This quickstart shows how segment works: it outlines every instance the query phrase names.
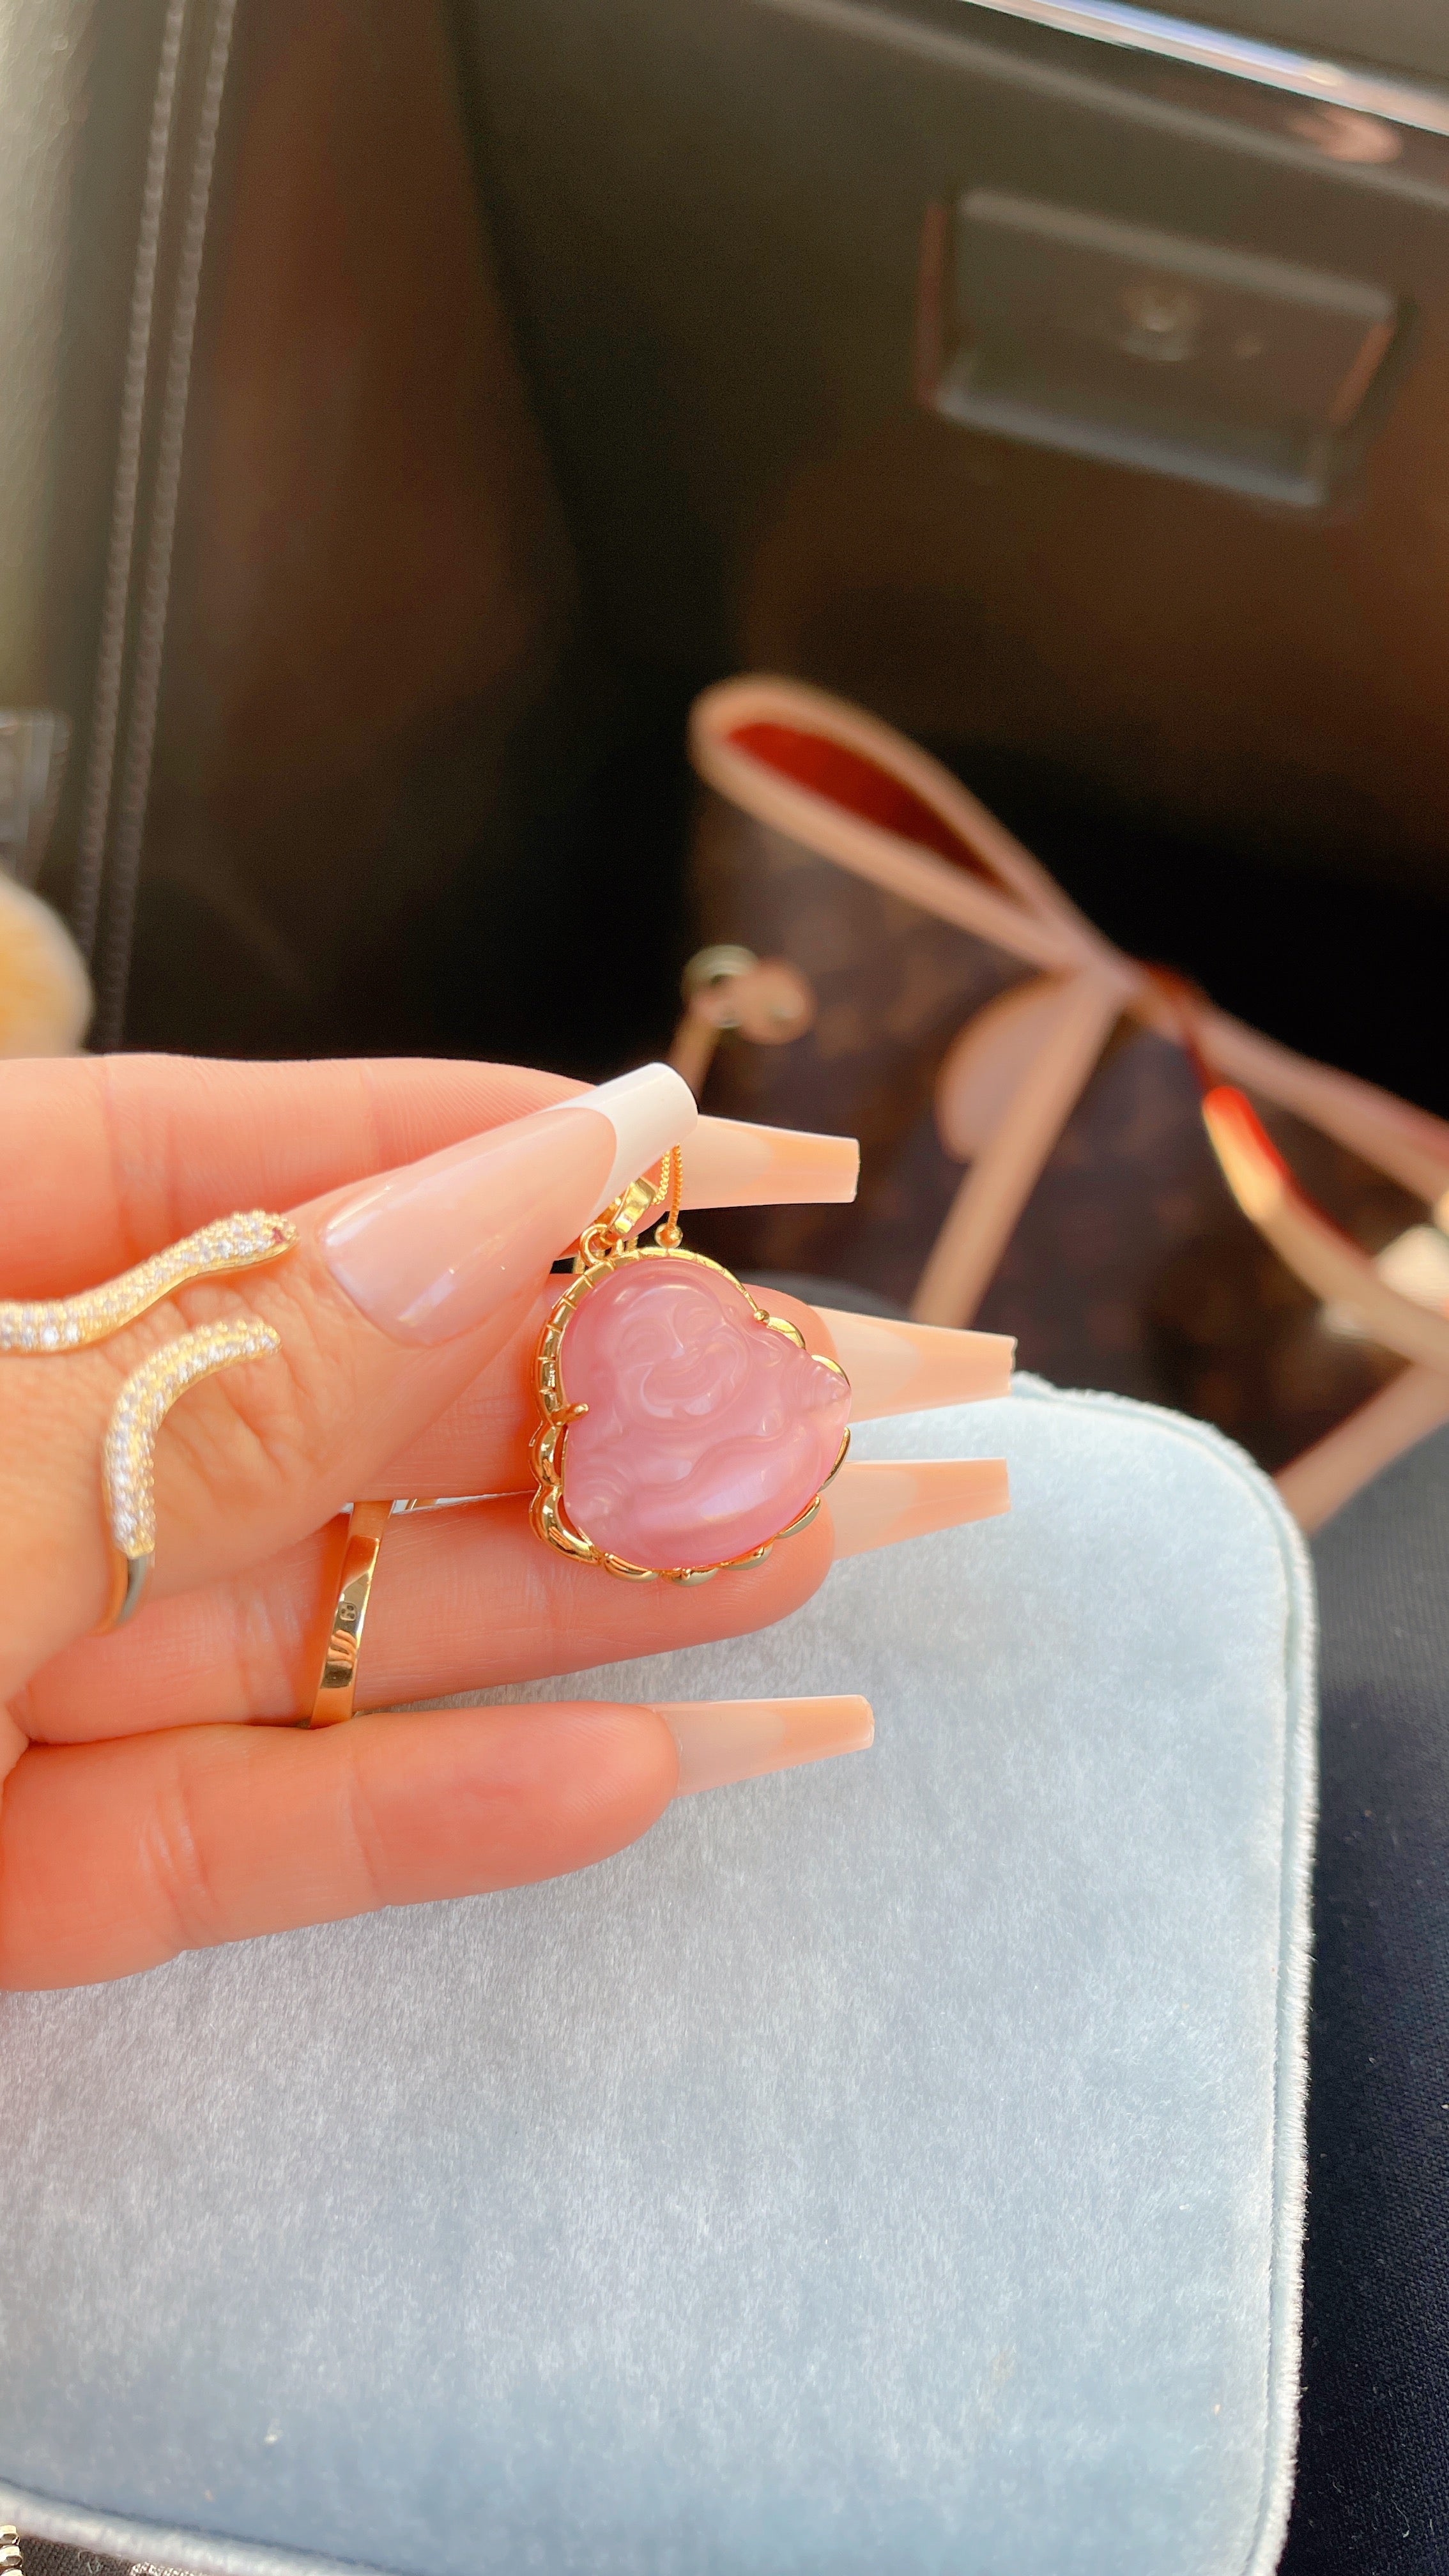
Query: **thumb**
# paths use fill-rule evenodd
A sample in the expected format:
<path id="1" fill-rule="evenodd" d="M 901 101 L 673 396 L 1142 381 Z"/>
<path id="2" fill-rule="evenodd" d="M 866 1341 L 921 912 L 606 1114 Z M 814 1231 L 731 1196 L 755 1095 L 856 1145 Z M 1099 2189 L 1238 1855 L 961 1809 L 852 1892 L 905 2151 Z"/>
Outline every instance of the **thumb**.
<path id="1" fill-rule="evenodd" d="M 296 1249 L 272 1267 L 198 1287 L 96 1348 L 0 1359 L 6 1431 L 0 1461 L 0 1699 L 48 1655 L 98 1623 L 112 1595 L 112 1549 L 102 1498 L 101 1445 L 123 1379 L 186 1324 L 241 1323 L 228 1342 L 251 1359 L 191 1391 L 155 1452 L 157 1587 L 171 1592 L 237 1570 L 313 1530 L 368 1486 L 389 1458 L 448 1404 L 493 1356 L 556 1257 L 619 1190 L 690 1132 L 697 1112 L 691 1093 L 669 1068 L 657 1064 L 295 1212 Z M 130 1452 L 134 1475 L 146 1469 L 145 1419 Z"/>

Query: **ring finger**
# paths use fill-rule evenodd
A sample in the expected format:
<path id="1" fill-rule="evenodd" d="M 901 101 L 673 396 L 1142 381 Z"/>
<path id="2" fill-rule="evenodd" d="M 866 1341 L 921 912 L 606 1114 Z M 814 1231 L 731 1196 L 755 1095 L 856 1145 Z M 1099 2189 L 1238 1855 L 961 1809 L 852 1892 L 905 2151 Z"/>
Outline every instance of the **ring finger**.
<path id="1" fill-rule="evenodd" d="M 999 1513 L 1007 1507 L 1006 1473 L 999 1459 L 848 1463 L 816 1521 L 776 1546 L 762 1564 L 727 1570 L 705 1586 L 623 1584 L 541 1547 L 529 1526 L 525 1499 L 508 1495 L 454 1510 L 397 1516 L 388 1527 L 368 1608 L 358 1705 L 380 1708 L 592 1667 L 755 1630 L 787 1616 L 814 1592 L 834 1559 Z M 12 1705 L 32 1741 L 80 1742 L 201 1722 L 293 1719 L 311 1709 L 340 1560 L 336 1536 L 324 1530 L 248 1574 L 156 1604 L 141 1627 L 110 1638 L 84 1641 L 53 1661 Z"/>

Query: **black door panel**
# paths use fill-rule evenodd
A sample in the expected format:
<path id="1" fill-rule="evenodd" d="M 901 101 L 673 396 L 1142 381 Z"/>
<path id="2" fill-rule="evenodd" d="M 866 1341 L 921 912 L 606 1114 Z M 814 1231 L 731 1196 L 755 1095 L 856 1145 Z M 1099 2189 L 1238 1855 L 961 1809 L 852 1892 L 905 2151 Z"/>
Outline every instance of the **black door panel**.
<path id="1" fill-rule="evenodd" d="M 837 0 L 533 0 L 479 17 L 474 50 L 483 153 L 517 318 L 599 610 L 616 645 L 635 661 L 687 675 L 764 661 L 853 693 L 969 763 L 974 752 L 1039 759 L 1092 793 L 1195 834 L 1348 874 L 1449 891 L 1442 789 L 1449 738 L 1449 147 L 1423 135 L 1388 164 L 1340 163 L 1290 127 L 1303 103 L 1025 27 L 983 9 L 860 11 Z M 1316 509 L 1214 488 L 932 413 L 922 399 L 922 247 L 932 216 L 977 191 L 1030 200 L 1070 225 L 1133 227 L 1201 245 L 1209 260 L 1264 262 L 1347 282 L 1402 333 L 1359 452 L 1339 460 Z"/>

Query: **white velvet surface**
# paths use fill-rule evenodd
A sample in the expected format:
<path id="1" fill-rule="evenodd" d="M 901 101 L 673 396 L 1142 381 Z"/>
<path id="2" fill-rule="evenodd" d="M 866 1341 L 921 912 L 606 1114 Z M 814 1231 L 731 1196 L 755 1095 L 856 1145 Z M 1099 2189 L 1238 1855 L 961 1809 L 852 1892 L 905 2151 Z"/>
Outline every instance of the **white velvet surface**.
<path id="1" fill-rule="evenodd" d="M 859 1433 L 861 1454 L 1006 1453 L 1016 1496 L 1011 1518 L 844 1564 L 807 1608 L 765 1636 L 586 1678 L 596 1696 L 867 1691 L 878 1713 L 873 1752 L 680 1803 L 642 1845 L 572 1882 L 208 1953 L 116 1988 L 0 2002 L 7 2130 L 0 2240 L 0 2507 L 32 2530 L 123 2553 L 236 2571 L 336 2559 L 428 2576 L 1226 2576 L 1261 2576 L 1276 2561 L 1291 2470 L 1301 2175 L 1304 1894 L 1312 1825 L 1311 1607 L 1302 1552 L 1271 1491 L 1239 1455 L 1199 1427 L 1129 1405 L 1023 1386 L 1009 1401 Z"/>

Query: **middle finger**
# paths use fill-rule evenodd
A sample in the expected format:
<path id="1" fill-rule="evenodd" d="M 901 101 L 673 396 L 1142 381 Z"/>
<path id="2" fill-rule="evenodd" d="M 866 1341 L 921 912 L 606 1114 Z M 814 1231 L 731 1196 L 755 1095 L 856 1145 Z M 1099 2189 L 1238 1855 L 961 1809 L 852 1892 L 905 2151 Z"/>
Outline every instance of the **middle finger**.
<path id="1" fill-rule="evenodd" d="M 874 1316 L 815 1308 L 779 1290 L 750 1286 L 755 1302 L 796 1325 L 811 1351 L 840 1362 L 851 1384 L 850 1421 L 854 1423 L 1002 1395 L 1007 1391 L 1015 1345 L 1009 1336 L 918 1325 Z M 390 1498 L 451 1495 L 472 1496 L 531 1490 L 534 1480 L 527 1449 L 539 1420 L 533 1377 L 543 1324 L 567 1281 L 558 1276 L 538 1298 L 495 1358 L 388 1466 L 371 1490 Z"/>
<path id="2" fill-rule="evenodd" d="M 723 1571 L 705 1585 L 634 1584 L 565 1559 L 536 1539 L 522 1496 L 505 1496 L 434 1514 L 405 1515 L 389 1523 L 372 1589 L 358 1692 L 358 1709 L 374 1709 L 590 1668 L 762 1629 L 787 1616 L 813 1594 L 835 1557 L 1001 1513 L 1009 1499 L 1003 1460 L 968 1459 L 846 1465 L 813 1522 L 776 1544 L 764 1562 Z M 155 1602 L 131 1630 L 82 1641 L 51 1661 L 11 1705 L 32 1742 L 76 1743 L 195 1723 L 240 1720 L 290 1722 L 311 1709 L 337 1585 L 338 1538 L 325 1530 L 264 1565 L 205 1589 Z"/>
<path id="3" fill-rule="evenodd" d="M 833 1556 L 1004 1509 L 1005 1474 L 990 1460 L 847 1467 L 831 1491 L 835 1512 L 775 1548 L 764 1564 L 725 1572 L 703 1587 L 625 1585 L 543 1549 L 528 1526 L 526 1498 L 528 1436 L 534 1416 L 530 1374 L 547 1299 L 470 1390 L 380 1483 L 384 1493 L 495 1488 L 493 1501 L 391 1522 L 372 1589 L 359 1703 L 375 1707 L 662 1651 L 768 1625 L 800 1605 L 822 1578 Z M 342 1524 L 335 1524 L 238 1576 L 152 1605 L 131 1630 L 78 1644 L 43 1668 L 17 1710 L 33 1737 L 58 1743 L 203 1721 L 293 1718 L 310 1708 L 337 1586 Z M 871 1418 L 1004 1392 L 1012 1348 L 1008 1339 L 818 1311 L 773 1291 L 756 1293 L 799 1326 L 811 1347 L 843 1358 L 852 1379 L 852 1418 Z"/>

